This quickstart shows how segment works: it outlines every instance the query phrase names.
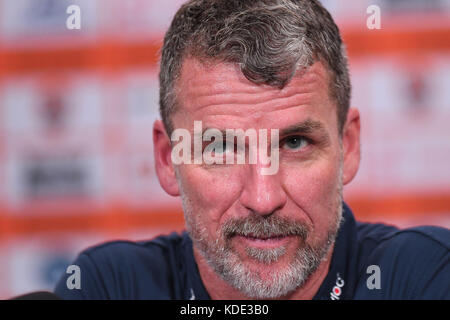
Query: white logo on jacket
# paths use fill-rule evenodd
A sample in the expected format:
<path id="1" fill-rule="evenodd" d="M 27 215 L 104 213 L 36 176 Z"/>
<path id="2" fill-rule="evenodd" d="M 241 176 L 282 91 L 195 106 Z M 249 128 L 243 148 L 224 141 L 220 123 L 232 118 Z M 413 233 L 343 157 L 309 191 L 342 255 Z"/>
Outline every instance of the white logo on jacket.
<path id="1" fill-rule="evenodd" d="M 339 300 L 342 293 L 342 288 L 345 284 L 345 282 L 340 276 L 338 272 L 335 286 L 332 289 L 330 293 L 330 296 L 331 300 Z"/>

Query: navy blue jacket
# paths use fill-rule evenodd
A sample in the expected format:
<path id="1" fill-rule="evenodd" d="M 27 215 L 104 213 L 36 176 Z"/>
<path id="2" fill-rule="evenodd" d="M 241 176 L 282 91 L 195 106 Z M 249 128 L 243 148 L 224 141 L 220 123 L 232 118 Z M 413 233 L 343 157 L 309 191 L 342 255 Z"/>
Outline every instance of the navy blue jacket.
<path id="1" fill-rule="evenodd" d="M 356 222 L 349 208 L 344 206 L 344 221 L 339 230 L 332 257 L 330 268 L 314 299 L 450 299 L 450 230 L 443 228 L 427 226 L 400 230 L 392 226 Z M 176 233 L 141 242 L 117 241 L 102 244 L 83 251 L 74 262 L 81 269 L 81 289 L 68 289 L 66 282 L 70 274 L 63 274 L 54 292 L 63 299 L 211 299 L 203 284 L 193 254 L 193 243 L 185 231 L 182 235 Z M 375 281 L 378 274 L 380 282 Z"/>

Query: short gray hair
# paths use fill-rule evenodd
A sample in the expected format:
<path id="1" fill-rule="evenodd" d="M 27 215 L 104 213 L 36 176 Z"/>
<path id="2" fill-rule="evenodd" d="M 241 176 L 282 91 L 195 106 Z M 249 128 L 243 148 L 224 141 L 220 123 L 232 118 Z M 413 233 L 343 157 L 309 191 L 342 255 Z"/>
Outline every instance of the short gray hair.
<path id="1" fill-rule="evenodd" d="M 202 61 L 225 62 L 237 64 L 245 77 L 254 84 L 265 84 L 280 88 L 284 87 L 298 71 L 305 70 L 316 61 L 324 61 L 330 76 L 329 91 L 337 106 L 338 129 L 341 134 L 345 123 L 350 102 L 350 94 L 351 90 L 345 46 L 342 42 L 339 30 L 328 11 L 317 0 L 190 0 L 178 10 L 164 39 L 160 64 L 160 113 L 166 129 L 169 135 L 173 129 L 170 117 L 177 105 L 175 90 L 176 81 L 180 76 L 183 60 L 187 57 L 193 57 Z"/>

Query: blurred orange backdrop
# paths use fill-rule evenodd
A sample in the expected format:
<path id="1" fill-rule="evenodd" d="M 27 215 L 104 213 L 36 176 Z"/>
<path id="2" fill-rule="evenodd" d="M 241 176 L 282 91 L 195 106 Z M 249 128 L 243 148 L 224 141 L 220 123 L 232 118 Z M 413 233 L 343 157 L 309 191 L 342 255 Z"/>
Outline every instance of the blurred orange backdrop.
<path id="1" fill-rule="evenodd" d="M 117 238 L 142 239 L 184 228 L 180 200 L 164 194 L 154 173 L 151 135 L 153 122 L 158 116 L 158 53 L 164 33 L 177 9 L 184 0 L 0 0 L 0 299 L 33 290 L 51 289 L 65 268 L 80 250 L 96 243 Z M 323 1 L 337 21 L 348 48 L 353 87 L 352 105 L 359 108 L 362 116 L 362 164 L 356 179 L 345 190 L 345 198 L 359 220 L 385 222 L 403 227 L 421 224 L 450 225 L 450 1 L 336 1 Z M 70 30 L 66 28 L 67 6 L 77 4 L 81 11 L 81 30 Z M 381 29 L 368 29 L 366 8 L 374 3 L 381 8 Z"/>

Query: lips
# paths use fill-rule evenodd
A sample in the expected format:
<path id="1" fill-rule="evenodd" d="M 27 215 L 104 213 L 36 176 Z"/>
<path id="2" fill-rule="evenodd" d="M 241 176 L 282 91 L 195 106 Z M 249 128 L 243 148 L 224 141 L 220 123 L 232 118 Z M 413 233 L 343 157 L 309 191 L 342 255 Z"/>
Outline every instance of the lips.
<path id="1" fill-rule="evenodd" d="M 285 245 L 295 237 L 289 236 L 277 235 L 273 236 L 265 237 L 250 235 L 236 235 L 237 240 L 246 246 L 256 247 L 263 249 L 268 249 L 277 247 Z"/>
<path id="2" fill-rule="evenodd" d="M 256 236 L 252 234 L 248 235 L 243 235 L 243 237 L 247 238 L 247 239 L 255 241 L 258 240 L 264 241 L 269 240 L 279 240 L 285 237 L 286 236 L 280 235 L 266 236 Z"/>

